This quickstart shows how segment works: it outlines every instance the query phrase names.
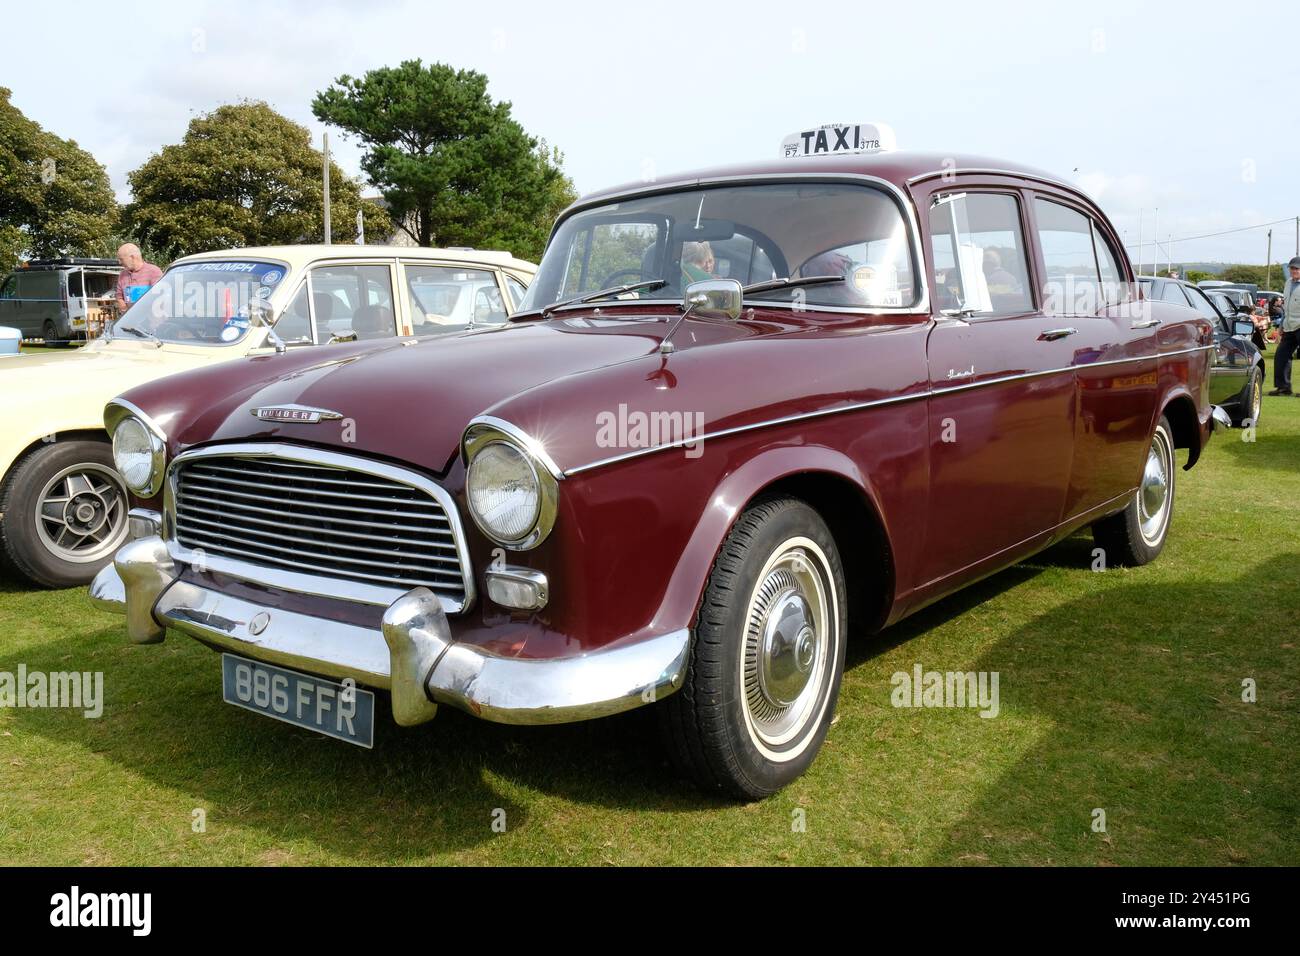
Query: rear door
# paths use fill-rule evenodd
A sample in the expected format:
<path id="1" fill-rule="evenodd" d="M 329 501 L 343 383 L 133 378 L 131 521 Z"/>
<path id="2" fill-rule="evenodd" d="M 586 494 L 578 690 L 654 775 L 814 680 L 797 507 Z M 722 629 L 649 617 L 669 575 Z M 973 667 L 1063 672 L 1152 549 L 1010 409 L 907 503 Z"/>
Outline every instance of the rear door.
<path id="1" fill-rule="evenodd" d="M 1024 196 L 1015 189 L 942 187 L 929 197 L 929 252 L 937 319 L 929 337 L 931 492 L 925 565 L 927 583 L 955 576 L 957 581 L 979 573 L 988 559 L 1012 560 L 1060 522 L 1071 468 L 1075 390 L 1071 359 L 1077 341 L 1059 318 L 1043 313 L 1026 241 Z"/>
<path id="2" fill-rule="evenodd" d="M 1070 362 L 1076 373 L 1077 403 L 1074 456 L 1064 514 L 1066 521 L 1121 497 L 1136 488 L 1157 394 L 1158 321 L 1140 307 L 1113 233 L 1093 212 L 1070 195 L 1036 193 L 1032 204 L 1046 307 L 1061 327 L 1069 329 Z"/>

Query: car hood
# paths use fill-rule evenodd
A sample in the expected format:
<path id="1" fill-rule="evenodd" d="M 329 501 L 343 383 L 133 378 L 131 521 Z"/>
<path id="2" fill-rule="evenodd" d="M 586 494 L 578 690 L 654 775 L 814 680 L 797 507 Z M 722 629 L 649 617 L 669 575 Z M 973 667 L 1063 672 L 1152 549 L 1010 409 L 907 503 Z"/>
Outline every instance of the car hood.
<path id="1" fill-rule="evenodd" d="M 6 410 L 0 425 L 0 468 L 5 468 L 19 451 L 41 436 L 73 430 L 102 428 L 102 414 L 105 403 L 117 394 L 151 380 L 221 360 L 222 356 L 155 348 L 152 344 L 114 343 L 110 345 L 94 345 L 75 350 L 28 353 L 8 357 L 0 366 L 0 406 Z M 243 353 L 229 354 L 232 359 Z"/>
<path id="2" fill-rule="evenodd" d="M 201 369 L 180 379 L 150 383 L 123 396 L 148 413 L 168 435 L 174 452 L 207 442 L 273 440 L 324 446 L 412 463 L 437 474 L 445 473 L 458 451 L 461 435 L 471 419 L 545 383 L 658 355 L 659 342 L 674 316 L 661 313 L 614 319 L 587 314 L 542 322 L 525 322 L 483 331 L 371 343 L 340 344 L 259 356 L 219 368 Z M 258 419 L 255 409 L 291 405 L 319 408 L 336 414 L 315 423 L 280 423 Z M 719 323 L 692 330 L 685 348 L 759 334 L 753 326 Z"/>

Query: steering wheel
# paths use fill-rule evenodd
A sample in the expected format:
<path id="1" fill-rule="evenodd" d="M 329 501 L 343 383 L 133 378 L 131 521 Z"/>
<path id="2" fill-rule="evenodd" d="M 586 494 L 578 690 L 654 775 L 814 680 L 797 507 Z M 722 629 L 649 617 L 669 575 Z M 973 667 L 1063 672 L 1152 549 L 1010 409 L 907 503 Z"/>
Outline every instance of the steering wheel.
<path id="1" fill-rule="evenodd" d="M 608 275 L 600 284 L 599 288 L 610 288 L 622 285 L 627 283 L 617 280 L 624 276 L 633 277 L 638 277 L 633 281 L 649 280 L 657 277 L 648 276 L 643 269 L 635 268 L 629 268 L 616 271 Z"/>

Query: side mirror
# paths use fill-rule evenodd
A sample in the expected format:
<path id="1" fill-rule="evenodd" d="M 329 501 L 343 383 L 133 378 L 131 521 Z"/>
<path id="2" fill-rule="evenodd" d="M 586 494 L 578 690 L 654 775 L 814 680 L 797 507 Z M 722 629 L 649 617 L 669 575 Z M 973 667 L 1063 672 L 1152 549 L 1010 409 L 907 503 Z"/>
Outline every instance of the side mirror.
<path id="1" fill-rule="evenodd" d="M 684 291 L 683 302 L 684 310 L 694 316 L 735 321 L 741 314 L 743 293 L 741 283 L 734 279 L 710 279 L 690 283 Z"/>
<path id="2" fill-rule="evenodd" d="M 1243 336 L 1251 336 L 1254 332 L 1254 326 L 1252 322 L 1242 321 L 1238 320 L 1233 323 L 1233 327 L 1234 335 Z"/>

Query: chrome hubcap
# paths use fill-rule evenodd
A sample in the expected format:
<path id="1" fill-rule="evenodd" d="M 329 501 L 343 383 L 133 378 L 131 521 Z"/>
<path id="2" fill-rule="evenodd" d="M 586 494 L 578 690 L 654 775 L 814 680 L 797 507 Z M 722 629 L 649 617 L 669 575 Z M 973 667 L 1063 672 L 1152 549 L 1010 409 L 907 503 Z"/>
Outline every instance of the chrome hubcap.
<path id="1" fill-rule="evenodd" d="M 76 563 L 93 562 L 113 553 L 125 540 L 128 526 L 126 493 L 116 475 L 108 468 L 94 464 L 82 464 L 65 469 L 49 481 L 38 498 L 35 515 L 38 536 L 46 549 L 61 560 Z"/>
<path id="2" fill-rule="evenodd" d="M 1173 471 L 1172 450 L 1166 434 L 1162 429 L 1158 429 L 1150 447 L 1138 495 L 1139 523 L 1142 536 L 1148 544 L 1153 545 L 1161 540 L 1169 517 L 1170 499 L 1170 487 Z"/>
<path id="3" fill-rule="evenodd" d="M 759 749 L 778 748 L 794 740 L 820 715 L 825 705 L 827 670 L 833 660 L 832 645 L 838 614 L 825 558 L 812 540 L 794 537 L 777 550 L 762 569 L 748 609 L 741 669 L 746 722 Z M 775 759 L 789 759 L 803 749 L 799 747 L 791 753 L 768 753 Z"/>

